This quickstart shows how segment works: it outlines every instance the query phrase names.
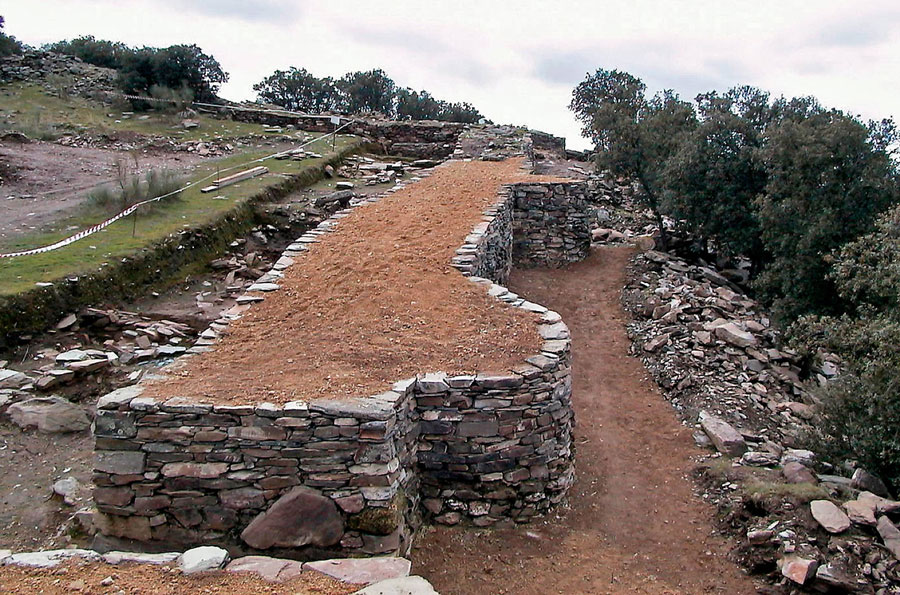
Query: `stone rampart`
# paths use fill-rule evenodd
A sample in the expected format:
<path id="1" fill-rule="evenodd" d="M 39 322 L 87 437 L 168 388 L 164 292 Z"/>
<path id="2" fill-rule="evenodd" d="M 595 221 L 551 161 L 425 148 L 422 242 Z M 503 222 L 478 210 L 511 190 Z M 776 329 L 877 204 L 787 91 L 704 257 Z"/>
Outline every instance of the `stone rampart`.
<path id="1" fill-rule="evenodd" d="M 474 375 L 449 377 L 436 371 L 398 382 L 387 392 L 367 398 L 229 406 L 203 403 L 201 398 L 178 396 L 161 402 L 142 396 L 141 384 L 112 392 L 100 400 L 95 423 L 96 453 L 94 478 L 98 528 L 106 535 L 147 541 L 186 544 L 217 543 L 239 550 L 307 556 L 324 551 L 350 555 L 406 552 L 423 516 L 448 524 L 466 522 L 485 527 L 505 518 L 523 523 L 561 500 L 573 480 L 570 334 L 558 314 L 515 295 L 496 282 L 506 283 L 517 244 L 520 258 L 529 263 L 547 262 L 549 253 L 570 260 L 579 255 L 578 216 L 584 193 L 583 183 L 507 185 L 457 252 L 453 265 L 498 300 L 536 314 L 537 329 L 543 340 L 541 349 L 512 370 L 484 371 Z M 248 301 L 259 300 L 290 263 L 349 213 L 340 212 L 289 246 L 283 258 L 248 292 Z M 192 352 L 207 350 L 234 314 L 213 324 Z M 537 221 L 543 221 L 547 241 L 536 242 Z M 540 220 L 533 210 L 550 206 L 554 213 Z M 528 230 L 529 242 L 519 242 L 520 230 Z"/>

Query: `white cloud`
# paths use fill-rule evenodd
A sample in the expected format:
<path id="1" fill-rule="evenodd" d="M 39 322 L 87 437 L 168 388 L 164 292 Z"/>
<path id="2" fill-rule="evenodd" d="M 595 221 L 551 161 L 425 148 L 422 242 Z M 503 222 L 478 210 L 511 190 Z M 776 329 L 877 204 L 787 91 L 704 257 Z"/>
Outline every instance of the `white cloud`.
<path id="1" fill-rule="evenodd" d="M 597 67 L 624 69 L 644 79 L 651 91 L 672 87 L 687 99 L 708 90 L 749 83 L 778 95 L 815 95 L 825 104 L 873 118 L 892 115 L 900 87 L 895 73 L 900 65 L 900 11 L 889 1 L 821 0 L 815 4 L 779 0 L 687 1 L 678 0 L 504 1 L 464 0 L 450 1 L 238 0 L 40 0 L 11 0 L 2 9 L 8 32 L 33 45 L 87 34 L 137 45 L 195 43 L 217 58 L 232 77 L 222 94 L 233 99 L 253 98 L 252 86 L 277 68 L 304 67 L 318 75 L 339 76 L 348 71 L 382 67 L 399 85 L 430 90 L 436 97 L 472 103 L 494 121 L 529 125 L 568 138 L 570 147 L 587 147 L 567 107 L 572 87 Z"/>

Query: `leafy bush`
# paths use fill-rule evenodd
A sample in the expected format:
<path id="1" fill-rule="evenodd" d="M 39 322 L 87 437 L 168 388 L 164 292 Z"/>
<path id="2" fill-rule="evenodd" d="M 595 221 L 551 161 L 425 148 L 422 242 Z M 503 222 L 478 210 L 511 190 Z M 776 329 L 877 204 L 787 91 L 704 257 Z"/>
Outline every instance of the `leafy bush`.
<path id="1" fill-rule="evenodd" d="M 828 383 L 819 396 L 822 401 L 821 414 L 813 428 L 812 438 L 817 449 L 826 456 L 838 461 L 852 459 L 868 470 L 878 475 L 895 488 L 900 488 L 900 377 L 895 366 L 874 365 L 864 372 L 844 374 L 836 380 Z"/>
<path id="2" fill-rule="evenodd" d="M 126 56 L 134 51 L 123 43 L 104 40 L 98 40 L 92 36 L 83 36 L 70 40 L 64 40 L 44 45 L 42 49 L 73 56 L 79 58 L 84 62 L 93 65 L 117 70 L 122 67 Z"/>

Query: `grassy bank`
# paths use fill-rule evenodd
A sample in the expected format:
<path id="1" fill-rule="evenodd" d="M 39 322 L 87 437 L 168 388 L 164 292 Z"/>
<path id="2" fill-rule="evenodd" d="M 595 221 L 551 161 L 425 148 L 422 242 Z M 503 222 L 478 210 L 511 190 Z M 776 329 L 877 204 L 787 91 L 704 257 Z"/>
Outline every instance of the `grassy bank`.
<path id="1" fill-rule="evenodd" d="M 248 232 L 257 222 L 252 204 L 259 201 L 274 200 L 322 179 L 325 165 L 338 163 L 363 145 L 359 138 L 339 138 L 335 153 L 301 162 L 268 160 L 269 174 L 225 188 L 219 192 L 201 194 L 199 185 L 186 191 L 178 198 L 132 221 L 130 217 L 116 222 L 104 230 L 56 251 L 0 261 L 0 347 L 4 347 L 21 334 L 37 332 L 55 323 L 65 313 L 86 305 L 113 302 L 167 282 L 183 268 L 220 254 L 232 240 Z M 28 238 L 28 247 L 50 243 L 68 235 L 71 231 Z M 263 154 L 246 153 L 218 162 L 221 169 Z M 217 165 L 211 164 L 195 170 L 191 177 L 198 179 L 215 170 Z M 36 283 L 53 283 L 48 286 L 36 286 Z"/>

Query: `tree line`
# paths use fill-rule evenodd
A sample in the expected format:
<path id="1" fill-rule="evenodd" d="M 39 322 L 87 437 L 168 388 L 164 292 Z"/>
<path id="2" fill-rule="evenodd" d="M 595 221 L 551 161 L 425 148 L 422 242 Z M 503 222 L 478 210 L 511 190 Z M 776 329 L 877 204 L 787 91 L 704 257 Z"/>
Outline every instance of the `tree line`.
<path id="1" fill-rule="evenodd" d="M 596 146 L 597 167 L 637 181 L 640 201 L 653 213 L 663 249 L 670 241 L 663 218 L 674 221 L 676 235 L 690 238 L 696 254 L 708 258 L 750 260 L 750 290 L 776 314 L 790 342 L 811 363 L 826 349 L 842 357 L 842 375 L 818 392 L 820 418 L 811 437 L 820 449 L 839 459 L 855 459 L 900 488 L 900 329 L 900 179 L 896 154 L 898 135 L 893 120 L 863 121 L 857 116 L 822 106 L 814 97 L 774 98 L 764 91 L 747 86 L 701 94 L 691 103 L 669 89 L 650 96 L 642 80 L 623 71 L 598 69 L 575 88 L 570 107 Z"/>
<path id="2" fill-rule="evenodd" d="M 475 123 L 483 119 L 482 114 L 469 103 L 447 101 L 435 98 L 427 91 L 400 87 L 381 69 L 351 72 L 337 79 L 316 77 L 303 68 L 291 67 L 287 70 L 277 70 L 253 86 L 258 101 L 277 104 L 285 109 L 310 113 L 336 113 L 357 115 L 380 113 L 390 118 L 404 120 L 432 120 Z M 129 46 L 123 43 L 83 36 L 44 45 L 41 49 L 74 56 L 89 64 L 117 70 L 119 88 L 126 94 L 151 96 L 162 99 L 176 98 L 182 101 L 214 102 L 220 85 L 228 80 L 228 75 L 217 60 L 195 45 L 174 45 L 164 48 Z M 0 31 L 0 54 L 21 53 L 23 45 Z M 134 106 L 139 109 L 148 107 L 145 102 L 133 101 Z"/>
<path id="3" fill-rule="evenodd" d="M 277 70 L 253 87 L 261 101 L 273 103 L 290 110 L 311 113 L 336 112 L 350 114 L 380 113 L 393 119 L 404 120 L 432 120 L 475 123 L 483 118 L 482 114 L 467 102 L 451 102 L 434 98 L 427 90 L 417 91 L 411 88 L 401 88 L 381 69 L 348 73 L 337 79 L 329 77 L 319 78 L 302 68 L 291 67 L 287 70 Z"/>

